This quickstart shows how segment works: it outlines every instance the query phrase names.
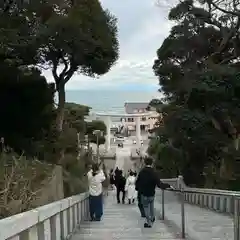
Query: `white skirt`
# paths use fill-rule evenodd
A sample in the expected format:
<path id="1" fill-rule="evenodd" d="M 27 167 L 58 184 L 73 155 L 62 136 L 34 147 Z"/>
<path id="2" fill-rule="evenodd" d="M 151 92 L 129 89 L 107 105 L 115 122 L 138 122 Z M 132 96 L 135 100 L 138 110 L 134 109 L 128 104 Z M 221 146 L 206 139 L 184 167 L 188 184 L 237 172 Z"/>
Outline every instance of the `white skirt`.
<path id="1" fill-rule="evenodd" d="M 135 185 L 129 185 L 126 190 L 127 190 L 127 195 L 128 199 L 135 199 L 137 196 L 137 191 L 135 189 Z"/>

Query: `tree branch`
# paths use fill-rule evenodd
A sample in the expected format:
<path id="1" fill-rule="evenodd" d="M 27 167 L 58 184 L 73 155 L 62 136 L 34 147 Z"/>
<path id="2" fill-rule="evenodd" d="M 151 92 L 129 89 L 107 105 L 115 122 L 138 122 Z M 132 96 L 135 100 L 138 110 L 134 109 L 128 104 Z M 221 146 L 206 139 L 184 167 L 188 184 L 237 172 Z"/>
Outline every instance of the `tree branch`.
<path id="1" fill-rule="evenodd" d="M 58 85 L 60 80 L 59 76 L 57 74 L 58 61 L 52 61 L 53 64 L 52 73 L 56 83 Z"/>
<path id="2" fill-rule="evenodd" d="M 223 9 L 220 7 L 216 5 L 218 4 L 215 4 L 213 0 L 208 0 L 208 3 L 213 5 L 216 9 L 226 14 L 234 15 L 235 16 L 240 17 L 240 12 L 234 12 Z"/>
<path id="3" fill-rule="evenodd" d="M 14 2 L 13 0 L 9 0 L 8 4 L 7 2 L 3 9 L 4 14 L 5 13 L 9 11 L 12 6 Z"/>
<path id="4" fill-rule="evenodd" d="M 220 54 L 225 51 L 227 47 L 229 42 L 234 36 L 238 31 L 240 26 L 240 19 L 239 17 L 235 27 L 231 29 L 231 30 L 227 35 L 227 36 L 223 38 L 216 52 L 212 53 L 208 59 L 212 59 L 216 56 Z M 224 60 L 222 63 L 226 62 L 227 61 L 229 60 Z M 234 56 L 233 60 L 235 58 Z"/>
<path id="5" fill-rule="evenodd" d="M 63 82 L 61 83 L 65 85 L 70 79 L 73 75 L 74 73 L 77 69 L 77 65 L 75 64 L 73 60 L 70 60 L 70 67 L 68 71 L 66 71 L 64 79 L 62 80 Z"/>
<path id="6" fill-rule="evenodd" d="M 64 68 L 62 72 L 60 73 L 59 78 L 62 79 L 66 73 L 68 69 L 68 63 L 64 57 L 61 58 L 61 59 L 64 65 Z"/>

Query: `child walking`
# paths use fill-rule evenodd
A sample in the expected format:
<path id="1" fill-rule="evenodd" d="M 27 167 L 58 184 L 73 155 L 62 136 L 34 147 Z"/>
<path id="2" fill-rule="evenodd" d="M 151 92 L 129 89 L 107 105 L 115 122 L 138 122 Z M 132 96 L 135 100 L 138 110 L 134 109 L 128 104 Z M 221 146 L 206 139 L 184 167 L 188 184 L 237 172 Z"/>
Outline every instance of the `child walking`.
<path id="1" fill-rule="evenodd" d="M 135 185 L 136 179 L 135 174 L 131 171 L 128 178 L 127 177 L 125 188 L 126 193 L 127 191 L 128 203 L 130 204 L 135 202 L 136 194 Z"/>

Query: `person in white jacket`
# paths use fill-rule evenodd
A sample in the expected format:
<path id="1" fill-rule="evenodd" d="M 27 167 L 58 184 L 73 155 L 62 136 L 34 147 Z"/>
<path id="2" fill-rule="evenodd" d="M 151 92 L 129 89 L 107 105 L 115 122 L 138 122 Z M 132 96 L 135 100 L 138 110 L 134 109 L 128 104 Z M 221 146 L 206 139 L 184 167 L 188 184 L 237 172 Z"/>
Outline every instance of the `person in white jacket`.
<path id="1" fill-rule="evenodd" d="M 127 193 L 128 200 L 129 204 L 134 203 L 137 193 L 135 189 L 135 187 L 136 177 L 135 177 L 133 172 L 131 171 L 130 170 L 129 176 L 126 181 L 125 190 Z"/>
<path id="2" fill-rule="evenodd" d="M 89 202 L 90 216 L 92 221 L 100 221 L 103 214 L 103 196 L 102 191 L 103 193 L 102 187 L 102 183 L 105 179 L 105 176 L 102 170 L 100 170 L 98 164 L 93 164 L 92 169 L 88 172 L 87 177 L 88 175 L 89 189 Z"/>

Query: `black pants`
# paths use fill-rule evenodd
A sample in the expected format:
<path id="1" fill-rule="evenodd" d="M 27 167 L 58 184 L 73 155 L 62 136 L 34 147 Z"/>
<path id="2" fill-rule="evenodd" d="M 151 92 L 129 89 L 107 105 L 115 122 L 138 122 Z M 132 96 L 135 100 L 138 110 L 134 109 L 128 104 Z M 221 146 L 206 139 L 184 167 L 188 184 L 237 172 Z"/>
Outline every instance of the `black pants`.
<path id="1" fill-rule="evenodd" d="M 145 217 L 145 214 L 142 202 L 141 197 L 141 195 L 138 191 L 138 197 L 137 195 L 138 201 L 138 206 L 142 217 Z"/>
<path id="2" fill-rule="evenodd" d="M 98 196 L 91 196 L 90 194 L 89 199 L 89 207 L 91 220 L 95 220 L 100 221 L 101 218 L 103 214 L 103 198 L 102 194 Z"/>
<path id="3" fill-rule="evenodd" d="M 120 194 L 122 191 L 122 201 L 124 204 L 125 200 L 125 190 L 121 188 L 117 188 L 117 202 L 120 203 Z"/>

